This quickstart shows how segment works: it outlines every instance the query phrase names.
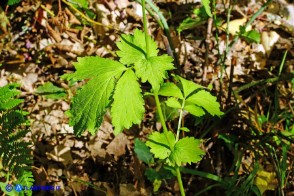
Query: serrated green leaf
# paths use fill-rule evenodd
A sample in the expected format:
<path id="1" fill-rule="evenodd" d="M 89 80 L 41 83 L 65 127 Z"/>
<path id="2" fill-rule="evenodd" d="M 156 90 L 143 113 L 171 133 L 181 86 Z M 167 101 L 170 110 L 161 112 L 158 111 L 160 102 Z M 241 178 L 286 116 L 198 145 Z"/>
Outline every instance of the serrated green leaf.
<path id="1" fill-rule="evenodd" d="M 35 92 L 36 93 L 45 97 L 49 99 L 58 99 L 63 98 L 67 95 L 66 94 L 65 90 L 54 85 L 50 82 L 47 82 L 43 85 L 38 87 Z"/>
<path id="2" fill-rule="evenodd" d="M 172 97 L 169 98 L 165 101 L 166 105 L 173 108 L 180 109 L 182 107 L 180 103 L 176 98 Z"/>
<path id="3" fill-rule="evenodd" d="M 159 93 L 158 91 L 158 95 L 165 96 L 170 96 L 183 99 L 183 95 L 180 89 L 176 84 L 168 82 L 169 83 L 164 83 L 160 88 Z"/>
<path id="4" fill-rule="evenodd" d="M 81 57 L 77 58 L 77 62 L 73 63 L 74 66 L 76 70 L 76 72 L 68 74 L 65 74 L 60 78 L 68 80 L 72 80 L 72 79 L 80 81 L 81 80 L 88 79 L 102 75 L 108 74 L 111 77 L 119 77 L 119 76 L 126 68 L 124 65 L 116 61 L 109 59 L 102 58 L 97 56 L 89 56 L 85 57 Z"/>
<path id="5" fill-rule="evenodd" d="M 111 101 L 111 96 L 114 88 L 115 78 L 120 76 L 121 74 L 126 68 L 123 64 L 109 59 L 104 59 L 100 57 L 85 57 L 81 58 L 78 58 L 78 62 L 74 63 L 74 65 L 77 70 L 75 73 L 63 75 L 62 78 L 70 80 L 74 79 L 75 80 L 92 79 L 79 90 L 72 100 L 71 109 L 65 113 L 70 117 L 69 124 L 74 127 L 74 131 L 76 135 L 81 135 L 85 130 L 89 130 L 93 135 L 100 126 L 107 108 Z"/>
<path id="6" fill-rule="evenodd" d="M 205 9 L 206 13 L 209 17 L 213 17 L 212 16 L 210 5 L 210 0 L 201 0 L 202 4 Z"/>
<path id="7" fill-rule="evenodd" d="M 144 162 L 149 165 L 150 164 L 154 162 L 153 157 L 151 153 L 149 148 L 146 145 L 146 144 L 137 138 L 136 137 L 134 144 L 134 150 L 139 160 L 143 161 Z"/>
<path id="8" fill-rule="evenodd" d="M 167 55 L 164 55 L 160 56 L 154 56 L 147 59 L 145 59 L 138 61 L 135 65 L 136 75 L 144 82 L 148 81 L 152 86 L 153 90 L 158 91 L 160 88 L 160 86 L 165 78 L 167 78 L 167 71 L 170 70 L 174 69 L 174 67 L 172 63 L 173 59 L 169 56 Z"/>
<path id="9" fill-rule="evenodd" d="M 150 151 L 154 154 L 155 157 L 160 159 L 164 159 L 168 158 L 171 153 L 171 151 L 168 140 L 169 142 L 170 141 L 173 146 L 175 142 L 175 139 L 174 134 L 170 131 L 168 131 L 167 134 L 168 139 L 166 137 L 164 133 L 154 132 L 150 135 L 148 136 L 148 140 L 146 143 L 147 146 L 150 147 Z"/>
<path id="10" fill-rule="evenodd" d="M 176 77 L 180 80 L 180 81 L 182 85 L 184 97 L 186 98 L 193 92 L 198 89 L 203 88 L 204 88 L 204 87 L 193 82 L 185 79 L 179 76 Z"/>
<path id="11" fill-rule="evenodd" d="M 170 156 L 171 161 L 175 163 L 177 166 L 181 166 L 183 164 L 187 163 L 189 164 L 198 162 L 203 158 L 200 156 L 205 155 L 205 153 L 200 147 L 200 140 L 198 140 L 192 137 L 186 137 L 182 139 L 181 139 L 175 144 L 174 149 L 171 155 Z"/>
<path id="12" fill-rule="evenodd" d="M 121 41 L 116 43 L 117 47 L 121 50 L 117 51 L 117 54 L 120 58 L 120 62 L 129 66 L 130 65 L 134 64 L 139 61 L 143 59 L 146 59 L 146 47 L 145 36 L 144 32 L 141 31 L 137 29 L 134 30 L 134 35 L 127 35 L 125 34 L 121 36 Z M 158 52 L 157 45 L 155 41 L 149 36 L 148 35 L 149 43 L 150 56 L 157 56 Z"/>
<path id="13" fill-rule="evenodd" d="M 114 132 L 116 135 L 123 131 L 124 128 L 130 128 L 134 124 L 138 124 L 143 120 L 145 110 L 144 105 L 144 100 L 142 95 L 140 86 L 137 80 L 138 79 L 133 71 L 129 68 L 122 76 L 118 81 L 115 89 L 113 97 L 114 101 L 113 101 L 111 110 L 112 118 L 112 122 L 115 127 Z"/>
<path id="14" fill-rule="evenodd" d="M 74 127 L 74 131 L 76 135 L 81 135 L 86 129 L 93 134 L 95 133 L 100 126 L 103 120 L 103 116 L 104 116 L 106 112 L 106 108 L 110 105 L 110 97 L 114 88 L 114 78 L 109 76 L 107 75 L 102 75 L 91 80 L 80 90 L 78 92 L 73 98 L 70 110 L 67 114 L 69 115 L 70 119 L 69 124 Z"/>
<path id="15" fill-rule="evenodd" d="M 190 96 L 186 101 L 188 103 L 195 104 L 199 106 L 204 108 L 205 110 L 213 116 L 215 115 L 219 116 L 223 114 L 224 113 L 220 111 L 220 105 L 217 101 L 216 97 L 212 95 L 208 92 L 204 90 L 200 90 L 200 91 Z"/>
<path id="16" fill-rule="evenodd" d="M 205 111 L 200 107 L 193 104 L 188 104 L 184 106 L 184 110 L 188 111 L 188 112 L 197 117 L 203 116 L 205 113 Z"/>

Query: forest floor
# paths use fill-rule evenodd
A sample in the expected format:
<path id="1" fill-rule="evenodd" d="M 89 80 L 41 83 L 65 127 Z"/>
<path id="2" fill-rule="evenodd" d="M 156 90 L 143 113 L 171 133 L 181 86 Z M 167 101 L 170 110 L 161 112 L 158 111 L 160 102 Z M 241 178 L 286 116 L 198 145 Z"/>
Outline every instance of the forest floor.
<path id="1" fill-rule="evenodd" d="M 134 151 L 134 138 L 145 140 L 150 131 L 162 128 L 156 120 L 156 109 L 153 100 L 146 100 L 146 108 L 148 112 L 140 126 L 135 126 L 114 137 L 111 116 L 107 114 L 97 134 L 92 135 L 86 131 L 81 137 L 75 136 L 73 128 L 68 124 L 69 120 L 65 113 L 70 107 L 70 100 L 84 81 L 73 85 L 59 77 L 75 70 L 73 64 L 77 61 L 77 57 L 94 56 L 117 59 L 115 42 L 120 40 L 121 33 L 132 33 L 135 28 L 142 29 L 141 5 L 134 1 L 125 0 L 113 1 L 89 1 L 88 9 L 79 9 L 81 14 L 89 12 L 87 18 L 91 17 L 102 25 L 86 19 L 77 12 L 71 4 L 56 0 L 44 1 L 23 0 L 19 3 L 7 7 L 3 5 L 0 11 L 0 65 L 0 87 L 13 82 L 21 83 L 21 98 L 25 100 L 21 108 L 29 113 L 30 126 L 27 138 L 34 143 L 32 147 L 34 157 L 33 172 L 36 186 L 48 184 L 61 187 L 62 191 L 50 193 L 56 195 L 152 195 L 155 183 L 150 182 L 143 173 L 148 166 L 138 159 Z M 186 166 L 189 168 L 217 175 L 231 182 L 230 187 L 212 186 L 215 182 L 206 178 L 189 174 L 182 174 L 187 195 L 194 195 L 205 188 L 211 186 L 204 195 L 224 195 L 229 190 L 242 190 L 242 184 L 252 172 L 252 167 L 258 154 L 262 171 L 278 174 L 278 169 L 283 152 L 284 132 L 291 133 L 287 157 L 286 177 L 282 189 L 276 178 L 267 179 L 269 184 L 264 185 L 266 194 L 273 195 L 283 192 L 287 195 L 294 195 L 294 151 L 293 147 L 294 121 L 293 79 L 294 63 L 294 5 L 283 1 L 277 1 L 258 16 L 251 26 L 262 35 L 260 43 L 251 43 L 241 38 L 237 39 L 232 48 L 224 55 L 226 48 L 226 39 L 232 42 L 234 31 L 227 37 L 225 29 L 215 28 L 208 19 L 192 27 L 180 25 L 186 18 L 197 19 L 193 10 L 201 6 L 200 1 L 169 0 L 160 0 L 156 2 L 168 23 L 173 46 L 169 42 L 164 30 L 160 27 L 155 17 L 148 15 L 150 33 L 158 44 L 161 53 L 172 54 L 172 47 L 175 47 L 176 57 L 174 62 L 178 72 L 181 76 L 204 86 L 212 86 L 211 92 L 217 96 L 225 115 L 218 119 L 207 115 L 197 120 L 189 115 L 185 116 L 185 124 L 191 131 L 188 135 L 205 140 L 203 147 L 207 153 L 200 163 Z M 262 7 L 263 1 L 251 1 L 238 2 L 232 8 L 229 26 L 237 31 L 246 15 L 248 19 Z M 179 195 L 179 189 L 176 178 L 162 180 L 157 195 Z M 221 3 L 217 3 L 217 16 L 224 23 L 227 17 L 225 6 Z M 243 152 L 238 173 L 233 180 L 235 170 L 231 169 L 236 163 L 237 151 Z M 171 120 L 168 125 L 172 131 L 177 125 L 177 120 Z M 49 82 L 56 87 L 40 88 Z M 274 154 L 266 148 L 269 143 L 274 150 Z M 39 192 L 35 195 L 46 195 L 47 193 Z M 176 30 L 180 27 L 184 29 L 180 33 Z M 286 51 L 285 62 L 282 61 Z"/>

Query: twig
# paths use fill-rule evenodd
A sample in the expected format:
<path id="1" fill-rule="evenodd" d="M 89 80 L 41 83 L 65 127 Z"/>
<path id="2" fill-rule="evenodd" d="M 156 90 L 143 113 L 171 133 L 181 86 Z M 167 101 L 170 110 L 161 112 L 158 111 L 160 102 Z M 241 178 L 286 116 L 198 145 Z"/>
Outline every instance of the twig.
<path id="1" fill-rule="evenodd" d="M 113 27 L 114 26 L 109 25 L 105 25 L 99 22 L 93 20 L 89 18 L 84 14 L 76 8 L 70 3 L 65 0 L 62 0 L 62 2 L 69 6 L 71 8 L 79 14 L 80 14 L 82 18 L 83 18 L 87 21 L 94 24 L 101 26 L 106 27 L 110 29 L 112 29 L 120 32 L 120 30 Z"/>
<path id="2" fill-rule="evenodd" d="M 205 82 L 206 80 L 207 73 L 207 69 L 209 62 L 208 63 L 209 57 L 208 59 L 209 53 L 211 42 L 211 36 L 213 20 L 214 19 L 210 18 L 209 17 L 208 22 L 206 36 L 205 45 L 206 49 L 205 54 L 205 63 L 203 65 L 203 74 L 202 81 Z"/>

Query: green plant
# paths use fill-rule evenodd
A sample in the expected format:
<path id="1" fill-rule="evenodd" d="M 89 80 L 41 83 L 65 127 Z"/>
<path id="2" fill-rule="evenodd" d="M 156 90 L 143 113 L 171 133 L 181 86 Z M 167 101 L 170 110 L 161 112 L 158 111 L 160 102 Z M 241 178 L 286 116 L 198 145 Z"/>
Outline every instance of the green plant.
<path id="1" fill-rule="evenodd" d="M 77 92 L 72 101 L 71 108 L 67 113 L 70 118 L 70 125 L 74 127 L 75 134 L 80 135 L 86 130 L 94 134 L 98 129 L 108 108 L 110 108 L 112 119 L 112 123 L 115 127 L 114 132 L 116 135 L 129 128 L 134 124 L 138 124 L 143 120 L 145 109 L 141 85 L 138 80 L 144 83 L 148 82 L 151 86 L 151 90 L 144 94 L 154 96 L 158 112 L 163 128 L 163 132 L 154 132 L 148 136 L 148 140 L 146 144 L 155 157 L 161 160 L 166 165 L 171 166 L 173 174 L 177 177 L 180 187 L 181 194 L 185 195 L 180 172 L 180 166 L 187 163 L 191 164 L 200 161 L 205 153 L 200 147 L 200 140 L 190 137 L 179 138 L 181 130 L 187 131 L 186 128 L 181 127 L 183 112 L 187 111 L 196 116 L 201 116 L 205 114 L 205 111 L 213 115 L 222 115 L 215 97 L 205 90 L 205 88 L 192 82 L 178 76 L 173 76 L 177 84 L 169 82 L 164 83 L 164 79 L 168 78 L 167 71 L 174 69 L 172 57 L 165 55 L 159 56 L 156 42 L 147 34 L 147 23 L 145 11 L 145 1 L 142 1 L 144 32 L 136 29 L 133 35 L 122 34 L 120 42 L 117 42 L 119 61 L 116 61 L 99 57 L 88 57 L 78 58 L 78 62 L 74 64 L 76 72 L 62 76 L 63 79 L 72 80 L 70 79 L 78 80 L 91 79 Z M 170 107 L 178 109 L 180 114 L 178 126 L 176 134 L 167 129 L 166 122 L 163 115 L 159 96 L 168 97 L 165 103 Z"/>
<path id="2" fill-rule="evenodd" d="M 33 176 L 31 171 L 32 157 L 30 146 L 30 143 L 23 141 L 23 137 L 24 138 L 28 131 L 22 129 L 23 125 L 27 125 L 26 117 L 27 113 L 23 111 L 15 109 L 23 100 L 14 98 L 20 93 L 16 90 L 17 84 L 11 84 L 0 88 L 0 128 L 1 126 L 0 135 L 0 177 L 6 177 L 6 182 L 0 182 L 0 186 L 2 191 L 9 195 L 17 195 L 16 191 L 7 192 L 5 188 L 7 184 L 19 184 L 23 186 L 31 187 L 34 181 Z M 30 190 L 26 190 L 27 195 L 32 195 L 32 192 Z M 23 192 L 19 193 L 23 195 Z"/>
<path id="3" fill-rule="evenodd" d="M 21 2 L 21 0 L 8 0 L 8 1 L 7 5 L 11 6 L 12 5 L 19 4 L 17 3 Z"/>

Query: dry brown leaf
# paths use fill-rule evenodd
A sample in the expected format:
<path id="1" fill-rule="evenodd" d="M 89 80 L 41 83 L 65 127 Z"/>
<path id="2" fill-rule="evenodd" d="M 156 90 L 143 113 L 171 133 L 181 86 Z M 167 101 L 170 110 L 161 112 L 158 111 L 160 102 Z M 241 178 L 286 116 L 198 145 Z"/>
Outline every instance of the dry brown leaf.
<path id="1" fill-rule="evenodd" d="M 126 147 L 130 144 L 128 139 L 126 135 L 124 133 L 120 133 L 122 134 L 117 135 L 107 147 L 107 153 L 115 155 L 115 157 L 118 157 L 126 153 Z"/>
<path id="2" fill-rule="evenodd" d="M 57 162 L 61 162 L 65 165 L 71 164 L 73 160 L 71 155 L 70 148 L 60 144 L 60 145 L 55 146 L 53 150 L 50 153 L 46 152 L 46 154 L 48 158 L 53 160 Z"/>

